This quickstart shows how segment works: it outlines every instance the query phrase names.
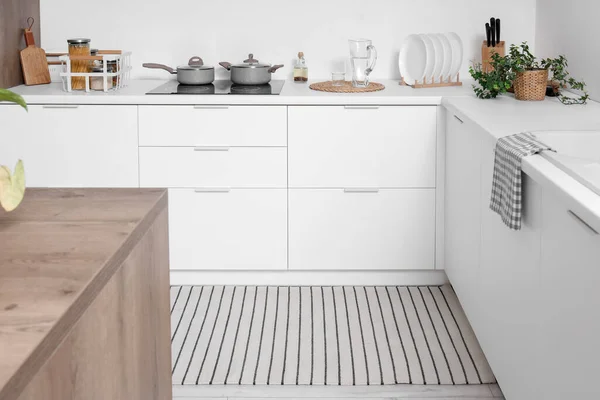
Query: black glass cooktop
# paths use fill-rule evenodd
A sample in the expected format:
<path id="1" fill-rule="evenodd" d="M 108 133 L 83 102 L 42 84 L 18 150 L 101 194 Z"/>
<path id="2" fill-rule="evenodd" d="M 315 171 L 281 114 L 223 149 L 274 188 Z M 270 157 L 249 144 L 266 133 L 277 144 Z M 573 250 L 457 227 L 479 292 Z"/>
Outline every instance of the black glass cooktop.
<path id="1" fill-rule="evenodd" d="M 229 94 L 252 95 L 279 95 L 285 82 L 284 80 L 272 80 L 270 83 L 262 85 L 237 85 L 228 80 L 215 80 L 212 84 L 206 85 L 186 85 L 180 84 L 175 80 L 171 80 L 166 83 L 146 93 L 150 95 L 176 95 L 180 94 L 187 95 L 220 95 Z"/>

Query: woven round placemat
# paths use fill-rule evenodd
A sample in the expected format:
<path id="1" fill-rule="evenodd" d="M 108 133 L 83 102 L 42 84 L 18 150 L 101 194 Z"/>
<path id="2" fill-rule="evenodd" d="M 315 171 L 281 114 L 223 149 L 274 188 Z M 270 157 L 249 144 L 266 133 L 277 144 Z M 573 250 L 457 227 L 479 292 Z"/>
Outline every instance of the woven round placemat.
<path id="1" fill-rule="evenodd" d="M 345 81 L 343 86 L 333 86 L 331 81 L 312 83 L 309 87 L 313 90 L 336 93 L 359 93 L 380 91 L 386 88 L 383 84 L 374 82 L 370 82 L 368 86 L 363 88 L 354 87 L 350 81 Z"/>

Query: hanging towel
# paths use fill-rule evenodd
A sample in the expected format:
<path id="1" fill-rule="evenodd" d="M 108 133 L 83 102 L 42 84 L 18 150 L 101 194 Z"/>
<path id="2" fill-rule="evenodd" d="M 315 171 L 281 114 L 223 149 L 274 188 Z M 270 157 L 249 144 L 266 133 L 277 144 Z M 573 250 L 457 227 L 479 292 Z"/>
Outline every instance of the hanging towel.
<path id="1" fill-rule="evenodd" d="M 523 158 L 530 155 L 536 154 L 544 150 L 549 150 L 554 151 L 550 147 L 539 141 L 530 133 L 526 132 L 505 137 L 498 140 L 495 149 L 495 158 L 490 208 L 501 216 L 503 222 L 510 228 L 516 230 L 521 230 L 522 206 L 522 172 L 521 167 Z"/>

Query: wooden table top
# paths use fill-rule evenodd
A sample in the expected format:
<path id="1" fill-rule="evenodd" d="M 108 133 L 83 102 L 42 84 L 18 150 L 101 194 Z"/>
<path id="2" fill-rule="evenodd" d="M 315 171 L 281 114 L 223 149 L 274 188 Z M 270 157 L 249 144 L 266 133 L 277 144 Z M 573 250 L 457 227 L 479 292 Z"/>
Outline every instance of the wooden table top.
<path id="1" fill-rule="evenodd" d="M 9 214 L 0 209 L 0 394 L 19 384 L 21 379 L 29 380 L 45 362 L 155 220 L 156 216 L 167 207 L 167 195 L 165 189 L 28 189 L 21 207 Z"/>

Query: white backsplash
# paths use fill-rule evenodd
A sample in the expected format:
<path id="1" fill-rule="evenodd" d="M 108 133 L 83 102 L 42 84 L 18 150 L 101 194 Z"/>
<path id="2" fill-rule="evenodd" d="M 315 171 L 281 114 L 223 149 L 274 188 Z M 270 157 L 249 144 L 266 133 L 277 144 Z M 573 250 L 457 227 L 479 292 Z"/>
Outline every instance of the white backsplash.
<path id="1" fill-rule="evenodd" d="M 133 77 L 168 77 L 165 71 L 147 70 L 141 67 L 142 62 L 156 62 L 174 66 L 184 64 L 193 55 L 200 55 L 206 63 L 217 66 L 217 78 L 227 76 L 228 72 L 217 65 L 219 61 L 241 62 L 251 52 L 262 62 L 286 64 L 275 76 L 283 78 L 291 77 L 293 62 L 298 51 L 305 52 L 311 78 L 329 78 L 331 72 L 345 68 L 348 51 L 347 39 L 353 37 L 365 37 L 373 40 L 379 54 L 378 62 L 373 74 L 373 78 L 399 78 L 397 58 L 403 41 L 408 34 L 453 31 L 457 32 L 465 44 L 465 59 L 461 74 L 467 74 L 469 60 L 480 59 L 480 49 L 484 34 L 484 23 L 492 16 L 502 18 L 503 39 L 509 42 L 534 41 L 535 32 L 536 0 L 507 0 L 500 2 L 485 0 L 370 0 L 363 1 L 351 0 L 261 1 L 241 0 L 217 1 L 195 0 L 160 1 L 156 0 L 105 0 L 99 3 L 83 3 L 78 0 L 41 0 L 42 47 L 48 51 L 65 50 L 67 37 L 88 37 L 92 39 L 92 47 L 103 49 L 125 49 L 133 51 Z"/>

